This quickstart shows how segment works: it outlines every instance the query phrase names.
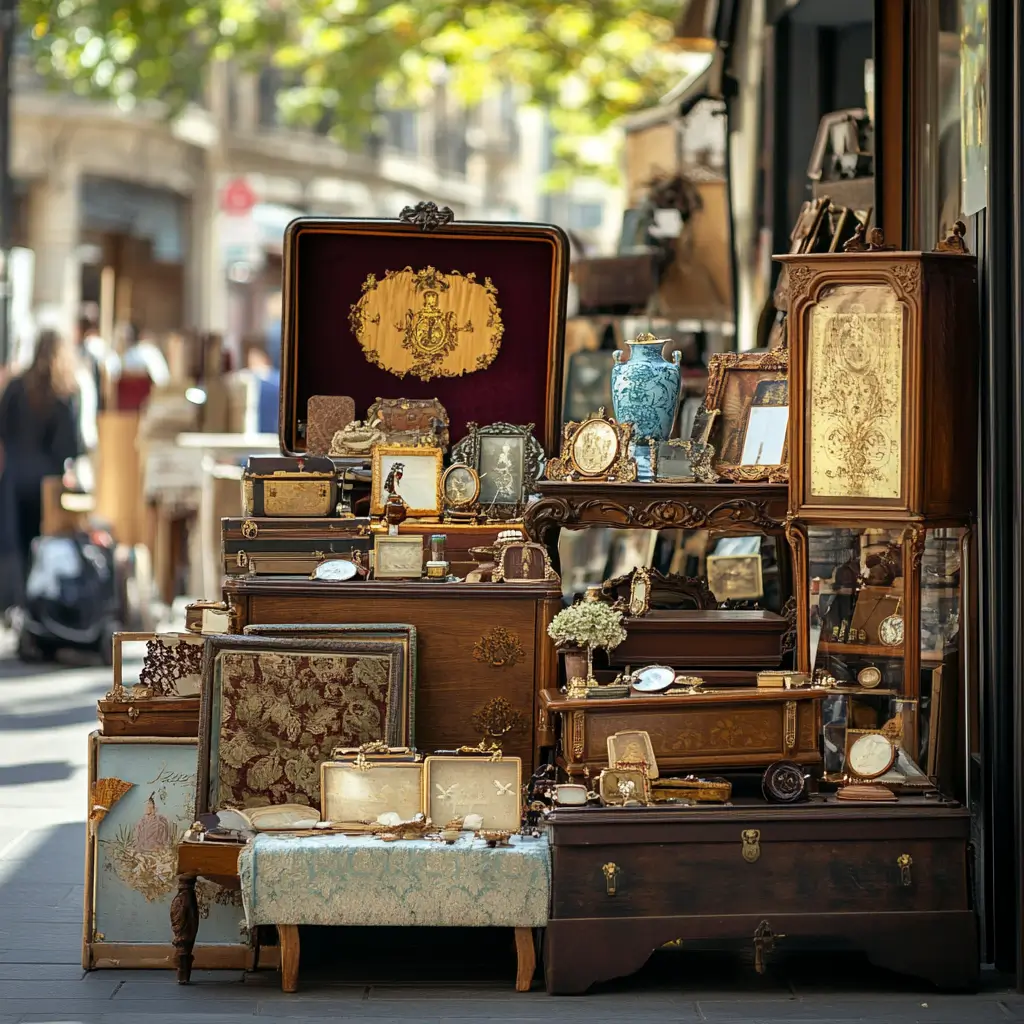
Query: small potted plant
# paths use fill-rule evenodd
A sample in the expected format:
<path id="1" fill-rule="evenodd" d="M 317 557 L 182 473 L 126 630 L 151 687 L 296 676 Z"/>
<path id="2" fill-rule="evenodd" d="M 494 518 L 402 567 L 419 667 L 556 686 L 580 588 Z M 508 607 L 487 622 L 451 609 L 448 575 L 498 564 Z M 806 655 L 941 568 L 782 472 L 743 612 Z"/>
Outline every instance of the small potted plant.
<path id="1" fill-rule="evenodd" d="M 597 598 L 597 587 L 588 592 L 584 600 L 558 613 L 549 625 L 548 632 L 559 648 L 569 651 L 574 646 L 586 649 L 586 679 L 582 680 L 569 674 L 568 665 L 567 670 L 568 693 L 570 697 L 583 695 L 580 691 L 598 684 L 593 676 L 593 652 L 595 648 L 612 649 L 626 639 L 626 632 L 622 625 L 622 614 Z"/>

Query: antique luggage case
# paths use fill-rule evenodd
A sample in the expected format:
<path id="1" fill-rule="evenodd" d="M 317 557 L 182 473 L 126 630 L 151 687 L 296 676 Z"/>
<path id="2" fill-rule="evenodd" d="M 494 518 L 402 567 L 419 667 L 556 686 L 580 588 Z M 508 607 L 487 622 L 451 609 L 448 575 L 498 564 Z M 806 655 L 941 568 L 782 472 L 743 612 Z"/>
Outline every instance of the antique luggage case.
<path id="1" fill-rule="evenodd" d="M 853 252 L 780 256 L 788 277 L 789 391 L 790 512 L 808 522 L 904 521 L 918 517 L 944 518 L 970 516 L 975 511 L 979 317 L 977 263 L 956 234 L 935 252 L 900 252 L 874 246 Z"/>
<path id="2" fill-rule="evenodd" d="M 318 562 L 325 558 L 338 557 L 356 561 L 367 567 L 373 544 L 369 518 L 272 518 L 248 516 L 221 519 L 224 574 L 230 576 L 267 575 L 275 564 L 282 566 L 289 562 L 293 568 L 286 575 L 309 575 Z M 261 570 L 261 559 L 266 569 Z"/>
<path id="3" fill-rule="evenodd" d="M 640 730 L 649 733 L 660 772 L 760 768 L 784 759 L 813 768 L 821 764 L 818 742 L 821 726 L 821 702 L 827 690 L 775 690 L 747 687 L 682 695 L 655 695 L 605 699 L 569 699 L 558 690 L 544 690 L 540 696 L 540 713 L 560 719 L 558 763 L 572 777 L 595 774 L 608 765 L 607 740 L 614 732 Z"/>
<path id="4" fill-rule="evenodd" d="M 418 631 L 418 668 L 415 729 L 417 747 L 425 753 L 498 740 L 505 755 L 521 757 L 525 772 L 535 764 L 536 747 L 553 742 L 547 732 L 538 736 L 537 690 L 558 685 L 556 655 L 545 629 L 562 604 L 558 583 L 518 584 L 478 584 L 389 581 L 335 582 L 247 577 L 226 580 L 225 597 L 232 606 L 238 630 L 252 624 L 366 623 L 391 622 L 412 624 Z M 518 715 L 514 727 L 501 737 L 485 737 L 474 718 L 496 698 L 505 698 Z"/>
<path id="5" fill-rule="evenodd" d="M 335 515 L 338 491 L 335 464 L 327 457 L 290 458 L 273 456 L 254 456 L 249 458 L 242 480 L 242 511 L 244 515 L 276 517 L 314 517 Z"/>
<path id="6" fill-rule="evenodd" d="M 455 222 L 450 210 L 425 202 L 392 220 L 298 218 L 285 233 L 280 438 L 283 453 L 303 453 L 307 402 L 310 396 L 335 393 L 353 396 L 359 419 L 378 398 L 438 399 L 448 413 L 452 443 L 464 436 L 467 422 L 534 424 L 534 434 L 550 456 L 560 433 L 565 298 L 568 276 L 568 241 L 558 227 L 527 224 Z"/>
<path id="7" fill-rule="evenodd" d="M 825 800 L 791 808 L 757 805 L 722 807 L 555 810 L 547 820 L 552 849 L 552 909 L 545 937 L 545 978 L 550 994 L 579 994 L 595 983 L 636 972 L 661 945 L 701 943 L 743 948 L 753 953 L 755 967 L 762 969 L 773 950 L 836 948 L 838 957 L 848 950 L 862 951 L 880 966 L 926 978 L 942 988 L 961 989 L 974 987 L 980 970 L 976 920 L 970 904 L 968 859 L 969 813 L 959 806 L 919 797 L 903 797 L 896 805 L 847 807 Z"/>

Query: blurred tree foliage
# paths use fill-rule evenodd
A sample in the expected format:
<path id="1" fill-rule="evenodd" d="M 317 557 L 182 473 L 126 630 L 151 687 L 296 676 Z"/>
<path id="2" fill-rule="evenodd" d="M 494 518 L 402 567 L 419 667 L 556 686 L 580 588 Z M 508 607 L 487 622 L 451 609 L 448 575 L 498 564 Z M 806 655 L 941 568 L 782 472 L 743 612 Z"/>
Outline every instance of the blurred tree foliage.
<path id="1" fill-rule="evenodd" d="M 207 69 L 217 60 L 230 60 L 250 71 L 276 67 L 287 84 L 278 97 L 285 121 L 309 126 L 329 122 L 333 134 L 346 145 L 358 144 L 376 127 L 382 111 L 420 106 L 439 81 L 469 106 L 506 84 L 516 87 L 524 101 L 549 108 L 560 139 L 558 156 L 566 168 L 597 171 L 611 163 L 594 142 L 620 116 L 653 103 L 682 76 L 681 57 L 672 47 L 673 21 L 681 7 L 680 0 L 256 0 L 21 0 L 22 19 L 30 29 L 38 68 L 50 78 L 71 84 L 79 93 L 113 98 L 125 110 L 144 100 L 161 100 L 173 114 L 200 95 Z"/>

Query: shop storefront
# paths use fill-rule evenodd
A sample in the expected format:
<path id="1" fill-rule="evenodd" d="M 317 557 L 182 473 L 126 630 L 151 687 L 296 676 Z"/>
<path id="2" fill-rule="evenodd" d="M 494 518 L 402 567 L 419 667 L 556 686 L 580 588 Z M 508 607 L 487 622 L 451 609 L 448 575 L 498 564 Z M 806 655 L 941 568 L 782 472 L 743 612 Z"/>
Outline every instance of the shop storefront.
<path id="1" fill-rule="evenodd" d="M 777 2 L 702 4 L 714 56 L 680 104 L 721 103 L 736 318 L 737 351 L 709 353 L 696 407 L 686 414 L 678 345 L 640 329 L 625 334 L 606 380 L 612 406 L 564 418 L 568 240 L 557 227 L 464 223 L 424 202 L 390 222 L 302 218 L 284 235 L 280 456 L 249 461 L 239 516 L 223 520 L 223 591 L 191 609 L 186 634 L 115 639 L 146 646 L 139 678 L 124 678 L 120 652 L 92 748 L 84 967 L 173 966 L 184 983 L 194 967 L 278 966 L 286 992 L 300 986 L 302 926 L 459 926 L 515 929 L 518 990 L 529 989 L 540 952 L 547 991 L 570 994 L 637 971 L 655 950 L 696 944 L 748 951 L 758 972 L 781 950 L 842 949 L 947 989 L 975 987 L 982 963 L 1016 969 L 1022 780 L 1020 382 L 1024 369 L 1022 159 L 1013 129 L 1023 99 L 1013 11 L 983 4 Z M 681 237 L 646 264 L 664 274 L 689 242 Z M 638 234 L 670 221 L 661 207 L 629 220 Z M 801 89 L 798 55 L 817 87 Z M 622 326 L 621 309 L 590 312 Z M 754 171 L 760 142 L 771 158 Z"/>

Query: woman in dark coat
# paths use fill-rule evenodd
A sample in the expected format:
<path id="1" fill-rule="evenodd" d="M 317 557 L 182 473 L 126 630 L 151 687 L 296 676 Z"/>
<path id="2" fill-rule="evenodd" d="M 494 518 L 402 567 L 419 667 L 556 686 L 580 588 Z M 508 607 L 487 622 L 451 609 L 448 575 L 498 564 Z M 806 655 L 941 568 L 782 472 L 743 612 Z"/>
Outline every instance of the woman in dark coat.
<path id="1" fill-rule="evenodd" d="M 10 381 L 0 398 L 0 454 L 3 470 L 4 548 L 16 551 L 20 557 L 22 580 L 26 577 L 30 566 L 32 541 L 40 532 L 42 513 L 41 484 L 45 476 L 64 476 L 66 462 L 82 454 L 77 415 L 77 388 L 73 353 L 59 333 L 48 329 L 40 332 L 32 364 L 23 374 Z"/>

